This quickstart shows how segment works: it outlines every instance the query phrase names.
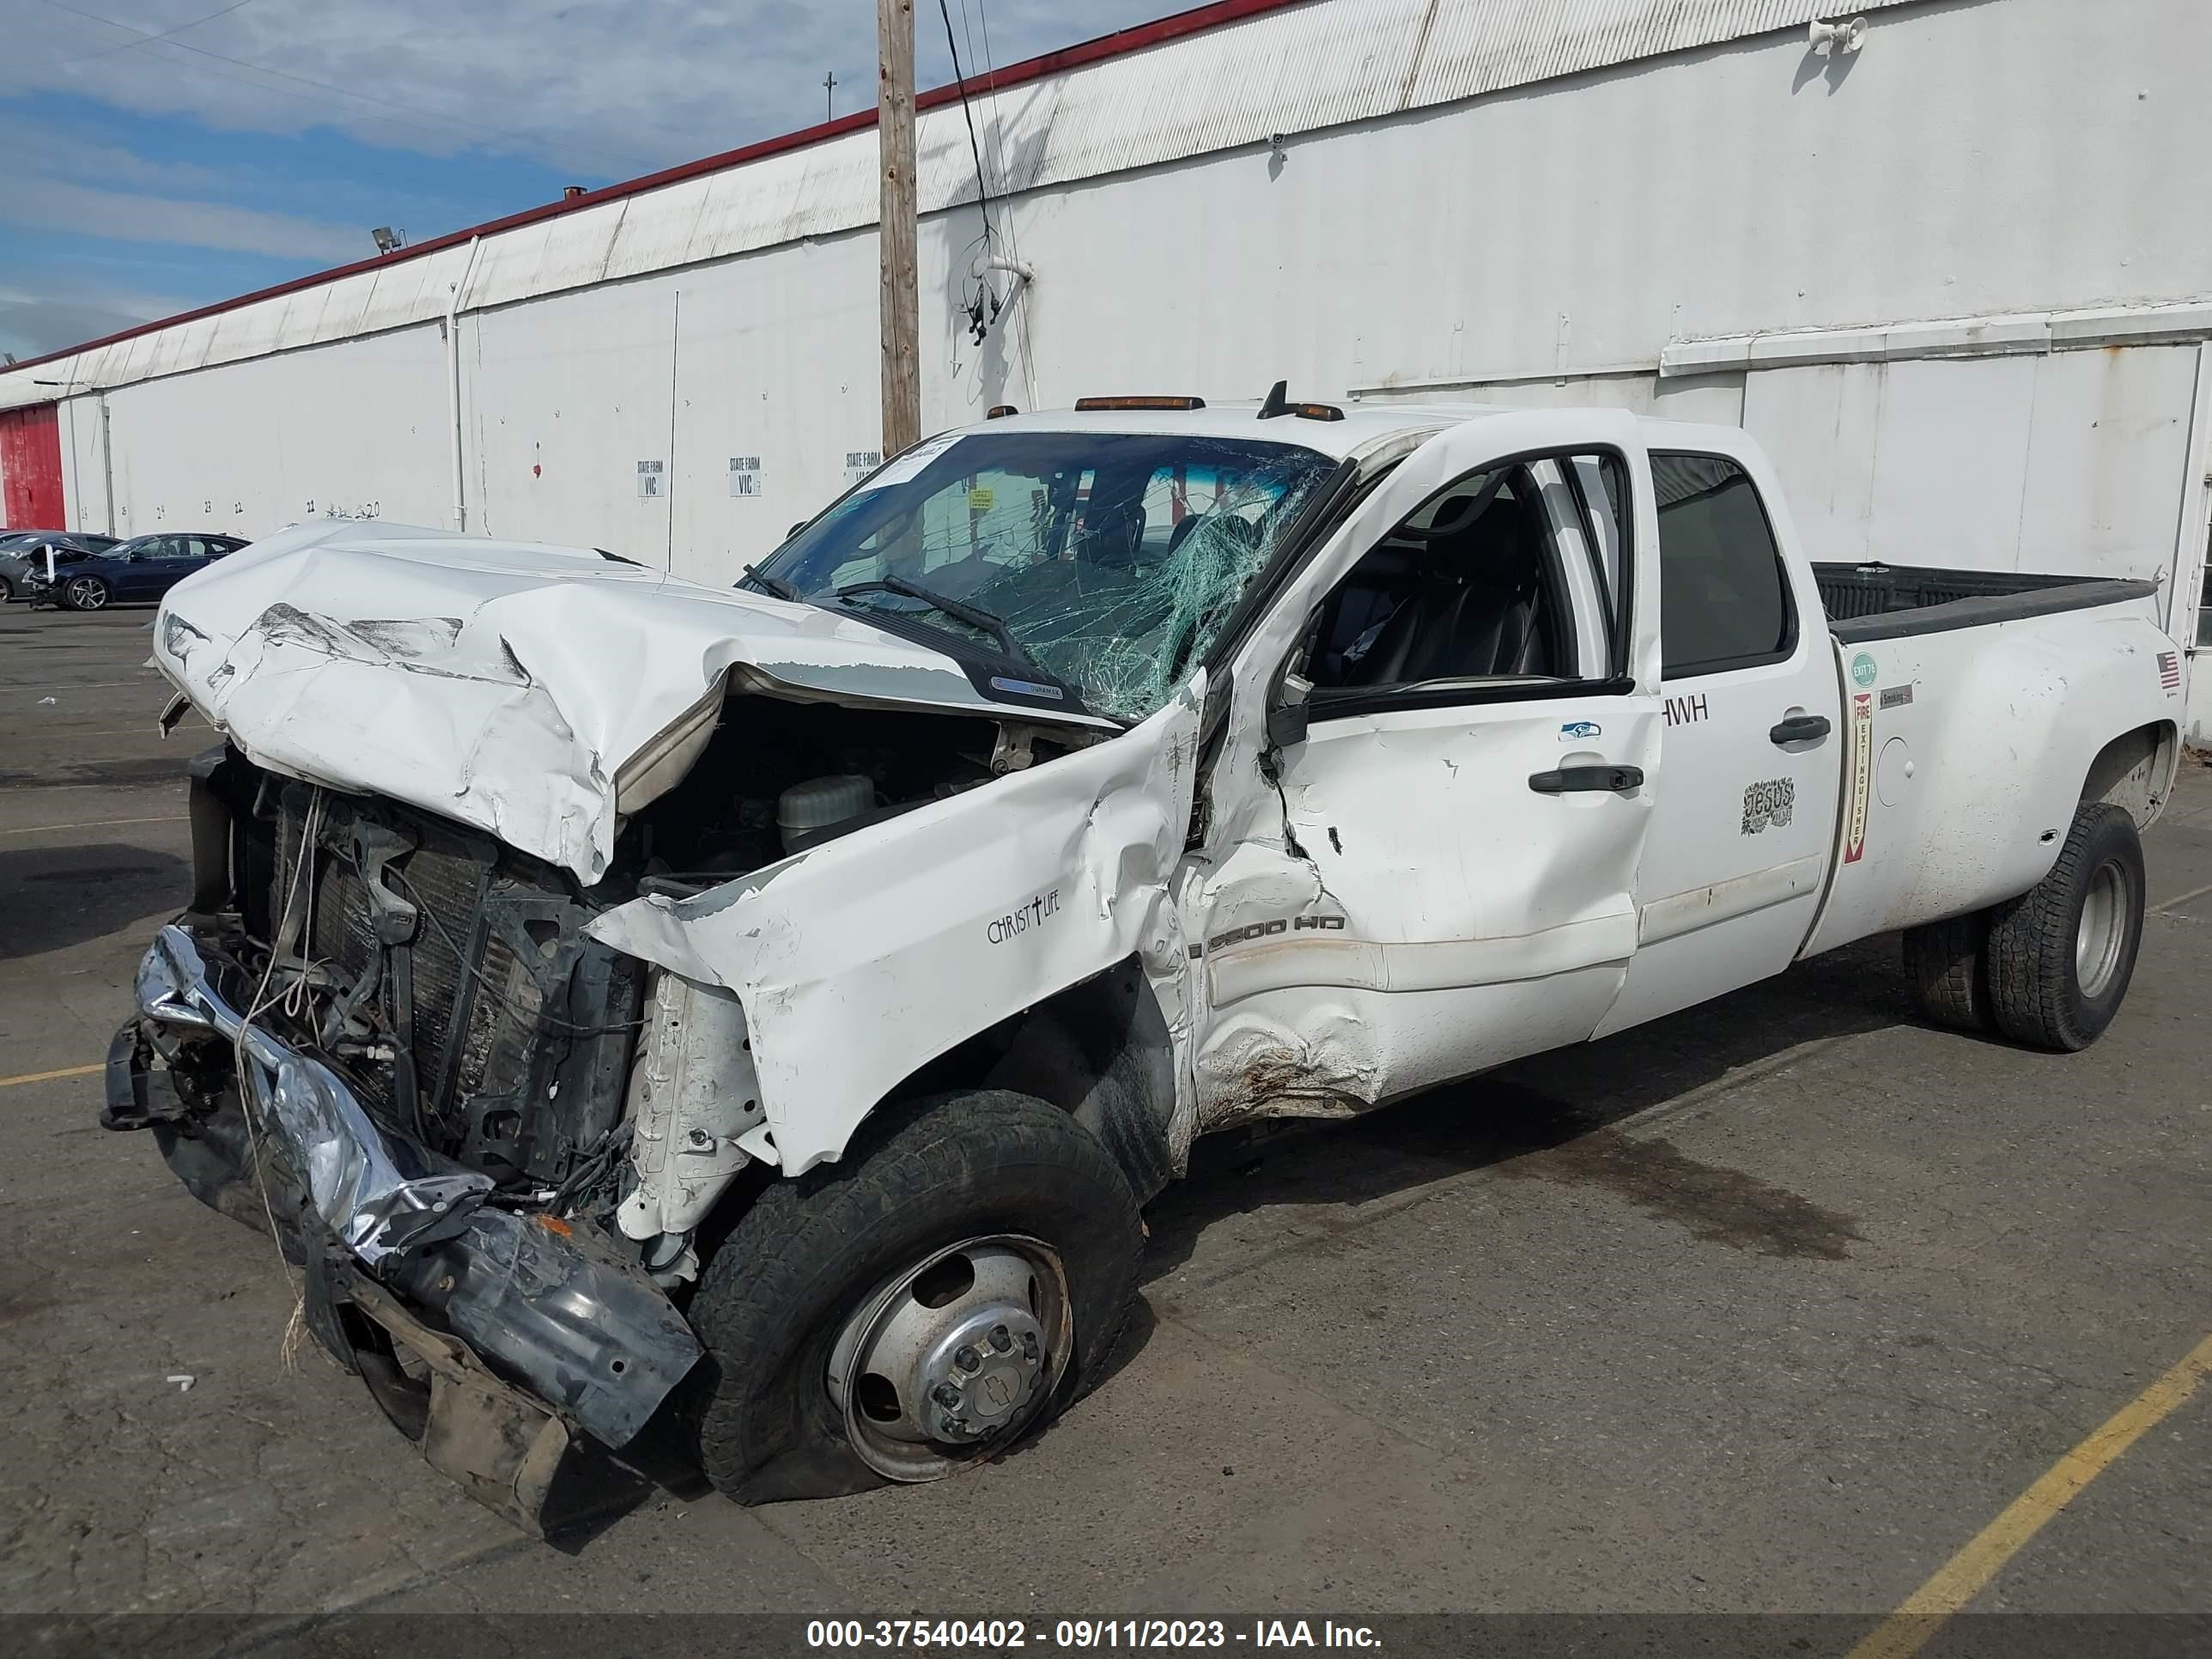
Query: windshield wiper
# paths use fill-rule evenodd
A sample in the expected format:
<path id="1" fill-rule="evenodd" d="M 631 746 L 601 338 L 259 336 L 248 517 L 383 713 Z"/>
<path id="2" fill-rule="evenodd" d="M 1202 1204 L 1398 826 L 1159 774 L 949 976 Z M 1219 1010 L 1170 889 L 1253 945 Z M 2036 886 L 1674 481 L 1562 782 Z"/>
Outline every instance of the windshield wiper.
<path id="1" fill-rule="evenodd" d="M 842 603 L 869 592 L 889 592 L 921 601 L 941 612 L 993 636 L 1007 659 L 1020 664 L 1049 684 L 1060 684 L 1012 635 L 1002 619 L 991 612 L 929 590 L 898 577 L 891 576 L 838 588 L 833 596 Z"/>
<path id="2" fill-rule="evenodd" d="M 744 566 L 744 578 L 757 584 L 773 596 L 793 603 L 805 603 L 804 596 L 787 581 L 763 572 L 752 563 Z"/>

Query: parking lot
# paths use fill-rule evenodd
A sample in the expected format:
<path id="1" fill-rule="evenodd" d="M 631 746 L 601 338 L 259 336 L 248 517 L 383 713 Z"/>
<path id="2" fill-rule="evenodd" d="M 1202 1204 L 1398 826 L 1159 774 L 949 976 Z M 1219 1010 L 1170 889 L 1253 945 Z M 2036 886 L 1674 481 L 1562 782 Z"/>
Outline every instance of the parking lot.
<path id="1" fill-rule="evenodd" d="M 1431 1095 L 1360 1121 L 1201 1148 L 1194 1176 L 1154 1205 L 1140 1326 L 1107 1383 L 1033 1444 L 951 1483 L 749 1511 L 691 1487 L 664 1492 L 567 1553 L 523 1538 L 424 1466 L 311 1341 L 285 1342 L 294 1292 L 272 1244 L 188 1197 L 144 1137 L 100 1129 L 100 1061 L 150 930 L 186 897 L 184 759 L 210 738 L 195 718 L 163 743 L 143 610 L 37 616 L 12 606 L 0 626 L 0 1379 L 12 1417 L 0 1486 L 0 1610 L 15 1613 L 237 1612 L 926 1613 L 939 1617 L 1414 1613 L 1828 1614 L 1814 1646 L 1845 1651 L 2212 1332 L 2212 771 L 2193 761 L 2148 848 L 2153 910 L 2128 1006 L 2102 1042 L 2074 1058 L 2031 1054 L 1917 1024 L 1888 939 L 1872 942 L 1703 1010 Z M 2212 1388 L 2146 1421 L 2132 1445 L 2095 1442 L 2069 1467 L 2095 1478 L 2045 1526 L 1976 1547 L 1974 1612 L 2212 1614 Z"/>

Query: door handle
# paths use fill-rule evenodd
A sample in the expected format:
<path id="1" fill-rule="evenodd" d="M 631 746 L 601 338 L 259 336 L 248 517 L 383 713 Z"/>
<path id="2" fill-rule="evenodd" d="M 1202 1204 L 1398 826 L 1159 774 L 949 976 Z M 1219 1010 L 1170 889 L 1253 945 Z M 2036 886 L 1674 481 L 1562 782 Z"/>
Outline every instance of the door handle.
<path id="1" fill-rule="evenodd" d="M 1832 725 L 1826 717 L 1815 714 L 1800 714 L 1786 718 L 1773 726 L 1770 732 L 1771 740 L 1778 745 L 1820 738 L 1827 735 Z"/>
<path id="2" fill-rule="evenodd" d="M 1597 792 L 1624 793 L 1642 787 L 1645 775 L 1638 766 L 1600 766 L 1571 767 L 1531 775 L 1528 781 L 1532 790 L 1547 794 Z"/>

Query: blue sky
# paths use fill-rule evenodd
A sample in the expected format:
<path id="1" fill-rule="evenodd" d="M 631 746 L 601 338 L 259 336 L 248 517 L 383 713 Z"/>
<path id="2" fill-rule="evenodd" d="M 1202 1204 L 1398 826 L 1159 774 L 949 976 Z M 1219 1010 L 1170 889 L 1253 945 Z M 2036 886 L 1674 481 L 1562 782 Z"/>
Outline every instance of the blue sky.
<path id="1" fill-rule="evenodd" d="M 820 120 L 824 71 L 835 70 L 838 114 L 874 100 L 874 0 L 0 0 L 12 63 L 0 96 L 0 349 L 24 358 L 373 253 L 371 227 L 391 224 L 418 240 L 557 198 L 563 185 L 610 183 Z M 1188 0 L 948 0 L 964 68 L 986 56 L 998 65 L 1183 8 Z M 943 20 L 933 0 L 917 0 L 918 77 L 926 87 L 951 78 Z"/>

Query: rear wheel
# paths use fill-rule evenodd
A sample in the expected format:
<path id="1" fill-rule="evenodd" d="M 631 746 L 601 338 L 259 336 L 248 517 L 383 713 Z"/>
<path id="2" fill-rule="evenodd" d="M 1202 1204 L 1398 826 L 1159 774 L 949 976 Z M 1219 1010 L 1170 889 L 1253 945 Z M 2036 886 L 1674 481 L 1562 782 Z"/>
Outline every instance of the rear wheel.
<path id="1" fill-rule="evenodd" d="M 1133 1302 L 1142 1235 L 1134 1194 L 1105 1148 L 1063 1112 L 1025 1095 L 981 1090 L 915 1103 L 862 1133 L 842 1163 L 770 1185 L 738 1222 L 707 1267 L 689 1314 L 708 1350 L 712 1382 L 696 1405 L 700 1465 L 717 1488 L 744 1503 L 833 1495 L 886 1482 L 942 1479 L 1004 1449 L 1071 1401 L 1110 1352 Z"/>
<path id="2" fill-rule="evenodd" d="M 63 590 L 64 602 L 70 609 L 81 611 L 90 611 L 103 608 L 109 600 L 110 592 L 106 583 L 98 576 L 81 575 L 69 579 Z"/>
<path id="3" fill-rule="evenodd" d="M 1987 912 L 1977 912 L 1907 930 L 1903 941 L 1905 966 L 1920 1009 L 1932 1023 L 1960 1030 L 1983 1031 L 1992 1025 L 1987 981 Z"/>
<path id="4" fill-rule="evenodd" d="M 2145 876 L 2140 842 L 2132 818 L 2122 807 L 2092 802 L 2080 807 L 2055 866 L 2034 889 L 1990 911 L 1988 980 L 1991 1010 L 1998 1029 L 2016 1041 L 2062 1052 L 2079 1050 L 2095 1040 L 2114 1018 L 2124 997 L 2141 943 L 2144 911 Z"/>
<path id="5" fill-rule="evenodd" d="M 11 602 L 17 597 L 12 580 L 3 574 L 0 574 L 0 605 Z"/>

